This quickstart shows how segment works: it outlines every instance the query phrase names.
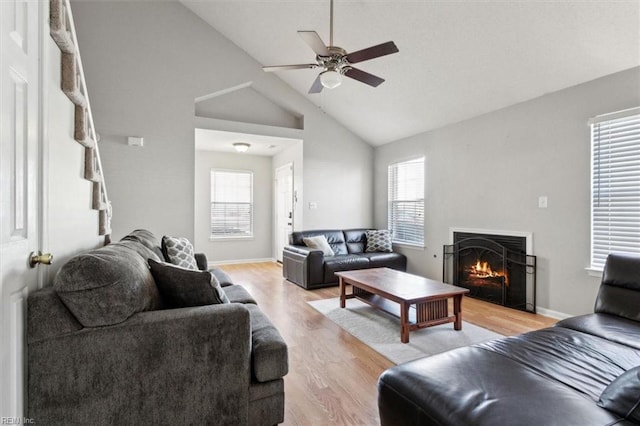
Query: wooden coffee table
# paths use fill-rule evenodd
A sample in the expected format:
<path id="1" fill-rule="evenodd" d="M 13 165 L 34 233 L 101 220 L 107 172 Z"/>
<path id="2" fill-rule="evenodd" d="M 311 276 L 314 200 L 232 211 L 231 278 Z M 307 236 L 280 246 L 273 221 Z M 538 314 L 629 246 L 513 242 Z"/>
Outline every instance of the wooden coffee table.
<path id="1" fill-rule="evenodd" d="M 462 330 L 462 312 L 461 308 L 462 296 L 470 290 L 387 268 L 374 268 L 360 270 L 335 272 L 339 278 L 340 294 L 340 307 L 345 308 L 347 299 L 356 298 L 387 312 L 399 317 L 401 325 L 401 343 L 408 343 L 410 331 L 432 326 L 453 322 L 455 330 Z M 453 315 L 449 315 L 448 299 L 453 298 Z M 346 294 L 346 285 L 352 285 L 352 294 Z"/>

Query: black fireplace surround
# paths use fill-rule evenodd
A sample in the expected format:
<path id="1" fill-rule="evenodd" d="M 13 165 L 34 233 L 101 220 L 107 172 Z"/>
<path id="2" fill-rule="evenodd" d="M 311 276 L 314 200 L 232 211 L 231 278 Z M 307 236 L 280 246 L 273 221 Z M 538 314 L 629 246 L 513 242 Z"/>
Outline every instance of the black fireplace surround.
<path id="1" fill-rule="evenodd" d="M 531 312 L 535 312 L 536 257 L 526 253 L 526 238 L 519 236 L 484 234 L 465 232 L 453 232 L 453 244 L 443 246 L 443 281 L 450 283 L 457 286 L 469 289 L 468 296 L 520 310 Z"/>

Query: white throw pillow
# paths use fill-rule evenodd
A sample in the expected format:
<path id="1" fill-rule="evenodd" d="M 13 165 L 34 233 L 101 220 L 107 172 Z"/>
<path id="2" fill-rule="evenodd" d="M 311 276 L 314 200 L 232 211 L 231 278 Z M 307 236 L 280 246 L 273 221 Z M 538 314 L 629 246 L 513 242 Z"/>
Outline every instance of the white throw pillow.
<path id="1" fill-rule="evenodd" d="M 322 250 L 325 256 L 334 256 L 334 253 L 327 240 L 324 235 L 319 235 L 319 236 L 303 238 L 303 241 L 307 247 Z"/>

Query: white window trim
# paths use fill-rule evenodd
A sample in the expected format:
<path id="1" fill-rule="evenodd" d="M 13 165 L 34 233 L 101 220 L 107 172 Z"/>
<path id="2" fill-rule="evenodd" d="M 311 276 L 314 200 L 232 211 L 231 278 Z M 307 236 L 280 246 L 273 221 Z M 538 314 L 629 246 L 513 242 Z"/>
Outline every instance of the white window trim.
<path id="1" fill-rule="evenodd" d="M 591 160 L 590 167 L 591 171 L 590 176 L 590 241 L 589 266 L 585 269 L 590 276 L 598 277 L 602 276 L 603 267 L 598 263 L 594 263 L 594 255 L 595 245 L 597 241 L 594 237 L 594 198 L 595 194 L 594 181 L 596 172 L 595 163 L 595 157 L 596 153 L 594 143 L 595 143 L 594 126 L 602 123 L 634 116 L 640 115 L 640 107 L 637 107 L 597 116 L 588 120 L 588 124 L 591 128 L 590 135 L 590 150 L 591 154 L 590 159 Z M 613 238 L 611 240 L 616 241 Z"/>
<path id="2" fill-rule="evenodd" d="M 209 241 L 246 241 L 255 239 L 254 228 L 254 174 L 253 170 L 233 169 L 217 168 L 215 167 L 210 169 L 209 180 L 210 178 L 210 189 L 209 212 Z M 241 235 L 223 235 L 215 236 L 211 234 L 211 206 L 214 202 L 213 197 L 213 188 L 211 188 L 211 182 L 214 172 L 242 173 L 249 174 L 251 178 L 251 192 L 250 196 L 251 198 L 250 203 L 251 207 L 250 222 L 250 235 L 243 236 Z"/>
<path id="3" fill-rule="evenodd" d="M 392 232 L 393 244 L 402 247 L 418 249 L 425 249 L 425 236 L 424 225 L 425 209 L 424 200 L 425 202 L 424 192 L 422 199 L 423 203 L 422 218 L 422 241 L 415 241 L 397 240 L 394 238 L 393 231 L 391 228 L 392 223 L 390 211 L 391 211 L 391 204 L 393 200 L 391 200 L 391 193 L 388 192 L 387 197 L 387 225 Z M 425 156 L 417 156 L 390 163 L 387 167 L 387 187 L 388 191 L 391 185 L 389 174 L 392 167 L 405 163 L 412 162 L 418 160 L 422 160 L 423 174 L 422 178 L 423 180 L 423 191 L 424 191 L 425 181 Z"/>

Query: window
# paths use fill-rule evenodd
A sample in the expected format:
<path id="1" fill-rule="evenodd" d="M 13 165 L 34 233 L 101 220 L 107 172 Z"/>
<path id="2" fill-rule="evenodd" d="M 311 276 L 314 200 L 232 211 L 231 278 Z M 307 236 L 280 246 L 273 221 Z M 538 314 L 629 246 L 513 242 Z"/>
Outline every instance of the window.
<path id="1" fill-rule="evenodd" d="M 224 238 L 247 238 L 253 236 L 253 204 L 252 193 L 253 173 L 249 171 L 236 171 L 211 169 L 211 238 L 219 239 Z"/>
<path id="2" fill-rule="evenodd" d="M 591 194 L 591 269 L 602 270 L 607 256 L 610 252 L 619 252 L 640 253 L 640 108 L 600 116 L 591 120 L 592 165 Z"/>
<path id="3" fill-rule="evenodd" d="M 388 225 L 392 234 L 393 242 L 424 246 L 424 157 L 406 161 L 389 165 L 388 170 Z"/>

